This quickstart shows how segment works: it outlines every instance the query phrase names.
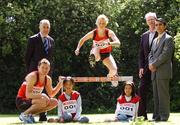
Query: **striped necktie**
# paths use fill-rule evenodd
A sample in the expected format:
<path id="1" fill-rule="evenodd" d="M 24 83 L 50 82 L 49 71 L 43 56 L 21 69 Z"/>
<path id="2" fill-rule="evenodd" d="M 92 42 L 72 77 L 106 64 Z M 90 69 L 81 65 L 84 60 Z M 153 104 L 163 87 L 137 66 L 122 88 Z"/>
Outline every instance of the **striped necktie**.
<path id="1" fill-rule="evenodd" d="M 48 54 L 49 42 L 47 37 L 45 37 L 44 40 L 44 49 L 46 54 Z"/>

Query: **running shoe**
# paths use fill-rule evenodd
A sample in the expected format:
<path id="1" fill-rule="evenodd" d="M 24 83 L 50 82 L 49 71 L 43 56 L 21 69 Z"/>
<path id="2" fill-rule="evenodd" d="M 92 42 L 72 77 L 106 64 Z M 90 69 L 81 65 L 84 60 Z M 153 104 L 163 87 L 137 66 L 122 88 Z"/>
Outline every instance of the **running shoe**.
<path id="1" fill-rule="evenodd" d="M 89 57 L 89 62 L 91 67 L 94 68 L 96 64 L 96 62 L 94 54 L 91 54 Z"/>
<path id="2" fill-rule="evenodd" d="M 33 122 L 30 117 L 29 115 L 25 115 L 24 113 L 21 113 L 19 117 L 19 119 L 25 123 L 33 123 Z"/>

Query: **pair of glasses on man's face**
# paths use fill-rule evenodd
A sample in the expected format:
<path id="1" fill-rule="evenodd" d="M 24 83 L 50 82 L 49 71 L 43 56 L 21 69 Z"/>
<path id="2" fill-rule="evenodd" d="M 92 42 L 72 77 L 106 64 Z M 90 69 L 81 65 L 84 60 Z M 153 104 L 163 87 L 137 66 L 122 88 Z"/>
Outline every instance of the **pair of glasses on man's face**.
<path id="1" fill-rule="evenodd" d="M 148 19 L 147 21 L 155 21 L 155 19 L 153 17 L 152 19 Z"/>

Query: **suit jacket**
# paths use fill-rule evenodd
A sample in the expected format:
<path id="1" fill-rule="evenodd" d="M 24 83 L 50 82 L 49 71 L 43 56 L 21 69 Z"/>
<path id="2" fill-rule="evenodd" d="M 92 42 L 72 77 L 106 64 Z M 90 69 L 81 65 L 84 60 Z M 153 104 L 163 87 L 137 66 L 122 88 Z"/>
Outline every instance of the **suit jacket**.
<path id="1" fill-rule="evenodd" d="M 157 39 L 158 38 L 154 39 L 151 51 L 149 55 L 149 64 L 154 64 L 152 65 L 156 66 L 157 70 L 154 72 L 152 72 L 151 80 L 152 78 L 152 80 L 156 78 L 161 79 L 168 79 L 172 78 L 172 58 L 174 50 L 174 43 L 171 36 L 166 33 L 164 33 L 162 37 L 161 37 L 158 45 L 156 44 L 157 40 Z"/>
<path id="2" fill-rule="evenodd" d="M 151 45 L 150 47 L 149 44 L 149 37 L 150 31 L 146 31 L 146 32 L 142 34 L 140 43 L 139 52 L 139 68 L 144 68 L 144 73 L 146 76 L 146 73 L 149 73 L 149 77 L 150 75 L 151 74 L 149 69 L 148 68 L 148 57 L 151 49 Z M 157 37 L 158 33 L 156 32 L 153 38 L 153 40 Z M 152 46 L 153 41 L 152 40 L 151 44 Z"/>
<path id="3" fill-rule="evenodd" d="M 37 34 L 36 34 L 30 37 L 28 41 L 26 53 L 25 57 L 25 61 L 26 65 L 27 73 L 29 73 L 35 70 L 37 70 L 38 62 L 43 58 L 45 58 L 49 60 L 52 66 L 52 59 L 54 44 L 54 40 L 49 35 L 47 38 L 49 42 L 48 54 L 45 53 L 45 51 L 42 39 L 40 33 L 39 33 Z"/>

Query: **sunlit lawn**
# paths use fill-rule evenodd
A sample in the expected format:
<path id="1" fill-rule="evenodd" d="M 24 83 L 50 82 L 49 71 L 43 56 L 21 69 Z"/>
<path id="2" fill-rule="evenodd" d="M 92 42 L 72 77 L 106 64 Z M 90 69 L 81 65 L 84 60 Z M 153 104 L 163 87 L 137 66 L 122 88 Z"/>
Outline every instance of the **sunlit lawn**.
<path id="1" fill-rule="evenodd" d="M 112 119 L 114 116 L 114 114 L 93 114 L 89 115 L 84 115 L 82 116 L 87 116 L 90 120 L 90 122 L 86 124 L 101 125 L 130 125 L 130 123 L 126 122 L 103 122 L 107 119 Z M 180 125 L 180 113 L 171 113 L 169 120 L 166 122 L 145 122 L 141 125 Z M 17 125 L 24 124 L 19 120 L 18 115 L 0 115 L 0 125 Z M 59 123 L 50 123 L 44 122 L 42 123 L 34 123 L 37 125 L 52 125 L 59 124 Z M 79 123 L 65 123 L 68 125 L 77 125 L 81 123 Z M 153 114 L 148 114 L 148 118 L 151 119 L 152 115 Z M 56 118 L 56 116 L 48 116 L 48 118 Z M 36 122 L 38 119 L 38 117 L 35 117 Z M 140 125 L 135 123 L 132 125 Z M 60 123 L 60 125 L 61 124 L 63 123 Z"/>

